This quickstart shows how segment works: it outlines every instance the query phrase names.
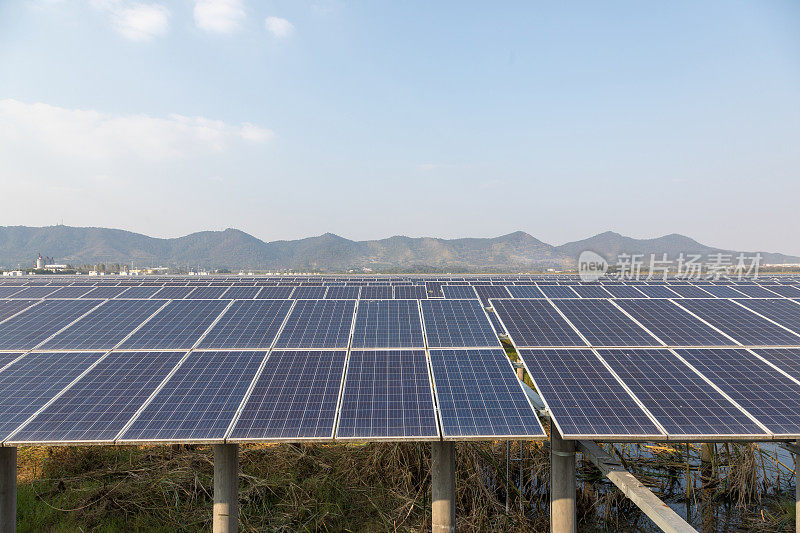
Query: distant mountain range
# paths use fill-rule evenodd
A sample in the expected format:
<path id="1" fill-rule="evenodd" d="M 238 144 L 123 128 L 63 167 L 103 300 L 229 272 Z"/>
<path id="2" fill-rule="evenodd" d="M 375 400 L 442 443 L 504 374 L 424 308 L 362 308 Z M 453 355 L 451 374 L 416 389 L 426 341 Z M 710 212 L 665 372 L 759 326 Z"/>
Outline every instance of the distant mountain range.
<path id="1" fill-rule="evenodd" d="M 376 272 L 511 272 L 574 268 L 577 257 L 584 250 L 595 251 L 614 263 L 619 253 L 666 254 L 675 259 L 680 252 L 706 254 L 719 252 L 736 254 L 740 253 L 707 246 L 682 235 L 673 234 L 653 239 L 635 239 L 612 232 L 606 232 L 584 240 L 553 247 L 522 231 L 494 238 L 443 239 L 396 236 L 380 240 L 354 241 L 329 233 L 320 236 L 290 241 L 265 242 L 236 229 L 199 232 L 177 238 L 161 239 L 118 229 L 59 226 L 46 227 L 0 226 L 0 267 L 29 266 L 39 253 L 73 265 L 104 263 L 134 264 L 138 266 L 158 266 L 272 270 L 291 269 L 299 271 L 341 272 L 368 268 Z M 800 257 L 762 252 L 764 263 L 800 263 Z"/>

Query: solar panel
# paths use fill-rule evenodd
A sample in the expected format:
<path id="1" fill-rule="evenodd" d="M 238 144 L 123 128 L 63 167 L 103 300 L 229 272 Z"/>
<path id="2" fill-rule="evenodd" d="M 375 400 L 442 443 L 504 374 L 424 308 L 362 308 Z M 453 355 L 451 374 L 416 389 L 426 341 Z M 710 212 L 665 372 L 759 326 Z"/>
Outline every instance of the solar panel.
<path id="1" fill-rule="evenodd" d="M 292 299 L 320 299 L 324 298 L 328 287 L 316 286 L 301 286 L 296 288 L 292 294 Z"/>
<path id="2" fill-rule="evenodd" d="M 272 351 L 228 438 L 230 440 L 328 440 L 333 438 L 334 425 L 338 399 L 343 376 L 346 351 Z"/>
<path id="3" fill-rule="evenodd" d="M 294 290 L 293 286 L 266 286 L 261 288 L 261 292 L 256 297 L 260 299 L 286 299 L 290 298 Z"/>
<path id="4" fill-rule="evenodd" d="M 119 348 L 130 349 L 187 349 L 193 347 L 201 336 L 227 306 L 230 302 L 223 300 L 177 300 L 171 302 L 146 324 L 121 344 Z"/>
<path id="5" fill-rule="evenodd" d="M 208 287 L 198 287 L 186 297 L 189 299 L 216 299 L 221 298 L 223 294 L 227 291 L 227 287 L 210 286 Z"/>
<path id="6" fill-rule="evenodd" d="M 689 438 L 749 436 L 765 436 L 766 432 L 744 413 L 670 352 L 662 349 L 630 349 L 626 350 L 598 350 L 599 354 L 612 368 L 627 386 L 651 413 L 671 437 Z"/>
<path id="7" fill-rule="evenodd" d="M 510 300 L 494 299 L 490 302 L 513 342 L 517 347 L 526 346 L 587 346 L 580 336 L 547 300 L 524 299 Z"/>
<path id="8" fill-rule="evenodd" d="M 769 290 L 787 298 L 795 298 L 800 297 L 800 290 L 796 287 L 788 285 L 770 285 Z M 19 293 L 13 296 L 16 297 L 21 297 Z"/>
<path id="9" fill-rule="evenodd" d="M 468 285 L 443 285 L 441 288 L 445 298 L 452 299 L 464 299 L 477 298 L 477 295 L 474 289 Z"/>
<path id="10" fill-rule="evenodd" d="M 788 328 L 795 332 L 800 333 L 800 306 L 792 300 L 784 299 L 742 299 L 737 302 L 765 317 L 778 323 L 783 326 Z M 800 344 L 799 338 L 795 344 Z"/>
<path id="11" fill-rule="evenodd" d="M 424 342 L 417 300 L 364 300 L 359 303 L 353 335 L 352 348 L 398 348 L 417 347 L 424 348 Z"/>
<path id="12" fill-rule="evenodd" d="M 738 291 L 738 290 L 726 285 L 704 285 L 703 290 L 719 298 L 740 298 L 744 296 L 744 294 Z"/>
<path id="13" fill-rule="evenodd" d="M 292 305 L 291 300 L 252 300 L 248 301 L 235 301 L 222 317 L 205 336 L 198 347 L 203 348 L 262 348 L 266 349 L 271 347 L 278 332 Z"/>
<path id="14" fill-rule="evenodd" d="M 517 285 L 515 286 L 508 286 L 507 289 L 514 298 L 537 298 L 544 299 L 545 297 L 544 293 L 540 290 L 538 286 L 534 285 Z"/>
<path id="15" fill-rule="evenodd" d="M 682 349 L 677 352 L 718 387 L 751 414 L 774 434 L 794 438 L 800 435 L 800 386 L 747 351 L 739 349 Z"/>
<path id="16" fill-rule="evenodd" d="M 650 298 L 675 298 L 680 296 L 668 288 L 662 285 L 637 285 L 635 288 Z"/>
<path id="17" fill-rule="evenodd" d="M 618 299 L 637 298 L 641 298 L 646 296 L 636 288 L 632 286 L 620 285 L 610 285 L 608 286 L 604 286 L 605 290 L 609 292 L 613 297 Z"/>
<path id="18" fill-rule="evenodd" d="M 107 299 L 114 298 L 121 294 L 127 290 L 125 287 L 111 286 L 107 287 L 98 287 L 94 289 L 83 295 L 82 298 Z"/>
<path id="19" fill-rule="evenodd" d="M 576 285 L 571 287 L 581 298 L 606 298 L 606 299 L 611 297 L 611 293 L 610 293 L 602 287 L 598 285 Z"/>
<path id="20" fill-rule="evenodd" d="M 409 285 L 405 286 L 397 285 L 394 288 L 394 298 L 399 299 L 428 299 L 427 291 L 425 285 Z"/>
<path id="21" fill-rule="evenodd" d="M 538 438 L 546 435 L 515 374 L 510 362 L 501 348 L 472 350 L 430 350 L 430 357 L 443 434 L 443 438 Z"/>
<path id="22" fill-rule="evenodd" d="M 437 438 L 439 434 L 425 350 L 359 351 L 350 351 L 336 435 L 336 439 L 415 438 Z"/>
<path id="23" fill-rule="evenodd" d="M 794 378 L 800 381 L 800 349 L 794 348 L 761 348 L 752 350 Z"/>
<path id="24" fill-rule="evenodd" d="M 57 298 L 64 298 L 68 299 L 73 298 L 78 298 L 82 296 L 92 290 L 90 287 L 72 286 L 63 287 L 48 295 L 47 297 L 48 299 Z"/>
<path id="25" fill-rule="evenodd" d="M 6 298 L 11 296 L 21 291 L 23 287 L 11 286 L 0 286 L 0 298 Z"/>
<path id="26" fill-rule="evenodd" d="M 118 298 L 139 299 L 146 299 L 151 297 L 161 289 L 158 287 L 142 286 L 140 287 L 133 287 L 129 288 L 124 292 L 119 295 Z"/>
<path id="27" fill-rule="evenodd" d="M 434 348 L 447 347 L 491 347 L 500 346 L 500 342 L 490 324 L 485 311 L 476 298 L 461 300 L 420 300 L 423 314 L 425 330 L 429 346 Z"/>
<path id="28" fill-rule="evenodd" d="M 194 287 L 180 286 L 166 286 L 159 290 L 153 297 L 157 299 L 184 299 L 195 289 Z"/>
<path id="29" fill-rule="evenodd" d="M 278 339 L 276 347 L 283 348 L 346 348 L 349 342 L 349 338 L 355 307 L 355 302 L 351 300 L 297 300 Z"/>
<path id="30" fill-rule="evenodd" d="M 260 287 L 234 287 L 227 288 L 227 290 L 222 297 L 226 299 L 252 299 L 256 298 L 259 293 L 261 289 Z"/>
<path id="31" fill-rule="evenodd" d="M 669 346 L 728 346 L 735 345 L 734 341 L 726 337 L 670 301 L 663 299 L 626 299 L 616 303 Z"/>
<path id="32" fill-rule="evenodd" d="M 0 353 L 0 372 L 7 365 L 14 361 L 18 357 L 23 354 L 21 352 L 15 352 L 11 353 Z"/>
<path id="33" fill-rule="evenodd" d="M 43 298 L 56 291 L 59 287 L 27 287 L 18 292 L 12 295 L 15 298 L 25 298 L 34 299 Z"/>
<path id="34" fill-rule="evenodd" d="M 113 440 L 131 418 L 185 354 L 181 352 L 112 352 L 96 365 L 71 387 L 27 424 L 14 434 L 10 441 L 21 443 L 62 442 L 108 442 Z"/>
<path id="35" fill-rule="evenodd" d="M 329 287 L 325 296 L 326 299 L 359 299 L 360 287 L 358 286 L 332 286 L 334 287 Z"/>
<path id="36" fill-rule="evenodd" d="M 100 352 L 94 353 L 83 352 L 79 353 L 32 353 L 15 362 L 0 372 L 0 440 L 5 440 L 11 433 L 104 354 Z"/>
<path id="37" fill-rule="evenodd" d="M 492 298 L 510 298 L 511 296 L 509 292 L 505 286 L 495 285 L 481 285 L 477 286 L 473 286 L 483 306 L 490 306 L 489 299 Z"/>
<path id="38" fill-rule="evenodd" d="M 566 317 L 593 346 L 659 346 L 659 342 L 607 300 L 566 300 L 554 302 Z"/>
<path id="39" fill-rule="evenodd" d="M 663 433 L 613 375 L 602 363 L 591 350 L 585 349 L 528 350 L 523 348 L 519 353 L 525 364 L 526 368 L 562 435 L 571 438 L 589 438 L 635 439 L 663 437 Z"/>
<path id="40" fill-rule="evenodd" d="M 95 300 L 45 300 L 0 324 L 0 350 L 25 350 L 33 348 L 75 320 L 101 303 Z"/>
<path id="41" fill-rule="evenodd" d="M 107 302 L 65 329 L 43 344 L 41 348 L 57 350 L 61 349 L 74 350 L 99 349 L 110 349 L 114 347 L 162 306 L 164 302 L 156 300 L 113 300 Z"/>
<path id="42" fill-rule="evenodd" d="M 0 322 L 2 322 L 37 303 L 37 300 L 0 300 Z"/>
<path id="43" fill-rule="evenodd" d="M 120 438 L 121 441 L 186 440 L 192 441 L 205 440 L 222 440 L 236 413 L 261 363 L 266 356 L 265 351 L 195 351 L 190 354 Z"/>
<path id="44" fill-rule="evenodd" d="M 543 293 L 546 297 L 551 298 L 579 298 L 578 294 L 569 286 L 555 285 L 539 285 L 538 287 Z"/>
<path id="45" fill-rule="evenodd" d="M 770 291 L 765 288 L 755 284 L 739 284 L 734 287 L 737 291 L 742 293 L 752 298 L 777 298 L 778 295 Z"/>
<path id="46" fill-rule="evenodd" d="M 425 284 L 427 293 L 429 298 L 439 298 L 443 297 L 443 293 L 441 288 L 444 283 L 435 281 L 426 281 Z"/>
<path id="47" fill-rule="evenodd" d="M 745 345 L 800 345 L 800 336 L 791 333 L 728 300 L 683 299 L 677 302 L 683 307 L 696 314 L 723 332 Z"/>
<path id="48" fill-rule="evenodd" d="M 360 299 L 364 300 L 371 299 L 389 299 L 393 298 L 393 291 L 391 286 L 361 286 Z"/>
<path id="49" fill-rule="evenodd" d="M 713 296 L 711 294 L 696 286 L 692 285 L 688 285 L 674 284 L 669 287 L 672 291 L 685 298 L 710 298 Z"/>

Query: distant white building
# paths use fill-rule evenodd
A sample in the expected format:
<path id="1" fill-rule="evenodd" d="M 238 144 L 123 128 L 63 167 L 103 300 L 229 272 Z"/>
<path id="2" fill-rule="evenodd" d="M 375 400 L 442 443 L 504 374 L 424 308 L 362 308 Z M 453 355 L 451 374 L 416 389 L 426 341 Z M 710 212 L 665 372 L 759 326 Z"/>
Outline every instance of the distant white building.
<path id="1" fill-rule="evenodd" d="M 23 271 L 19 270 L 15 270 L 13 271 L 5 271 L 3 272 L 3 276 L 10 276 L 14 277 L 19 276 L 24 276 L 25 274 Z"/>
<path id="2" fill-rule="evenodd" d="M 45 269 L 54 271 L 55 272 L 66 270 L 69 267 L 65 264 L 45 264 L 44 267 Z"/>

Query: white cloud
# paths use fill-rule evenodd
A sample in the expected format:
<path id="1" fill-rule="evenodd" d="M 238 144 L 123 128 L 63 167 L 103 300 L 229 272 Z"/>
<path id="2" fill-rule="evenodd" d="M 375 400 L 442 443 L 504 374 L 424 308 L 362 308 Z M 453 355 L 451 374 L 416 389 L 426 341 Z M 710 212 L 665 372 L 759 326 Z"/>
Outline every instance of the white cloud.
<path id="1" fill-rule="evenodd" d="M 274 137 L 273 131 L 248 123 L 236 125 L 201 117 L 191 117 L 173 114 L 164 118 L 145 115 L 116 115 L 90 110 L 68 109 L 41 103 L 30 104 L 11 99 L 0 100 L 0 145 L 11 151 L 17 149 L 37 157 L 47 157 L 53 154 L 96 161 L 126 161 L 132 158 L 145 161 L 160 161 L 193 157 L 222 152 L 238 143 L 266 143 Z"/>
<path id="2" fill-rule="evenodd" d="M 170 13 L 168 9 L 162 5 L 155 3 L 149 4 L 119 0 L 91 0 L 91 4 L 96 8 L 105 11 L 108 15 L 114 29 L 124 37 L 134 41 L 148 41 L 166 34 L 169 27 L 169 19 Z"/>
<path id="3" fill-rule="evenodd" d="M 275 38 L 286 38 L 290 36 L 294 33 L 294 27 L 292 23 L 285 19 L 278 17 L 270 16 L 265 19 L 265 27 Z"/>
<path id="4" fill-rule="evenodd" d="M 239 29 L 246 16 L 241 0 L 196 0 L 194 10 L 194 18 L 196 26 L 203 30 L 215 33 L 231 33 Z"/>

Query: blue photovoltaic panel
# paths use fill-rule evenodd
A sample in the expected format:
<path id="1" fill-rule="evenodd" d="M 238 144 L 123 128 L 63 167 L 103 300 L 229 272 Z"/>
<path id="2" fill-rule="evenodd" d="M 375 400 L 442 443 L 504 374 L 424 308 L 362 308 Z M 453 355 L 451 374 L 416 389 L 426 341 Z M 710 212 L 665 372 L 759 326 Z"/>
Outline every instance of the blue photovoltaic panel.
<path id="1" fill-rule="evenodd" d="M 613 296 L 601 286 L 597 285 L 576 285 L 571 287 L 581 298 L 610 298 Z"/>
<path id="2" fill-rule="evenodd" d="M 564 300 L 554 302 L 566 317 L 589 342 L 593 346 L 657 346 L 661 343 L 607 300 Z"/>
<path id="3" fill-rule="evenodd" d="M 221 298 L 228 289 L 227 287 L 209 286 L 207 287 L 199 287 L 194 290 L 186 299 L 216 299 Z"/>
<path id="4" fill-rule="evenodd" d="M 361 286 L 360 298 L 361 300 L 376 299 L 389 299 L 393 298 L 393 291 L 391 286 Z"/>
<path id="5" fill-rule="evenodd" d="M 290 286 L 266 286 L 261 288 L 261 292 L 256 297 L 260 299 L 289 299 L 296 287 Z"/>
<path id="6" fill-rule="evenodd" d="M 142 287 L 132 287 L 126 290 L 124 293 L 120 294 L 118 298 L 141 299 L 146 299 L 151 297 L 161 289 L 158 287 L 140 286 Z"/>
<path id="7" fill-rule="evenodd" d="M 610 285 L 604 287 L 613 297 L 618 299 L 637 298 L 642 298 L 646 296 L 635 287 L 624 285 Z"/>
<path id="8" fill-rule="evenodd" d="M 752 298 L 778 298 L 779 296 L 765 288 L 755 284 L 740 284 L 733 287 L 738 291 Z"/>
<path id="9" fill-rule="evenodd" d="M 539 289 L 543 292 L 546 297 L 551 298 L 579 298 L 579 296 L 570 286 L 550 285 L 539 285 Z"/>
<path id="10" fill-rule="evenodd" d="M 399 299 L 427 299 L 427 288 L 423 285 L 410 285 L 406 286 L 394 286 L 394 298 Z"/>
<path id="11" fill-rule="evenodd" d="M 443 298 L 443 293 L 441 288 L 444 282 L 432 281 L 426 281 L 425 284 L 427 293 L 429 298 Z"/>
<path id="12" fill-rule="evenodd" d="M 370 439 L 375 438 L 435 438 L 439 435 L 425 350 L 401 350 L 397 351 L 351 351 L 348 363 L 336 438 Z"/>
<path id="13" fill-rule="evenodd" d="M 692 285 L 673 284 L 669 286 L 670 290 L 685 298 L 712 298 L 713 296 L 699 287 Z"/>
<path id="14" fill-rule="evenodd" d="M 500 346 L 500 342 L 495 333 L 480 302 L 477 298 L 460 300 L 420 300 L 423 312 L 425 332 L 429 346 L 438 348 L 455 347 L 491 347 Z"/>
<path id="15" fill-rule="evenodd" d="M 42 349 L 65 350 L 110 349 L 116 346 L 129 334 L 157 311 L 165 302 L 154 300 L 113 300 L 106 303 L 82 318 L 42 345 Z"/>
<path id="16" fill-rule="evenodd" d="M 599 354 L 612 368 L 627 386 L 651 413 L 671 437 L 692 438 L 705 437 L 766 436 L 766 432 L 744 413 L 676 357 L 669 350 L 630 350 L 598 350 Z"/>
<path id="17" fill-rule="evenodd" d="M 417 300 L 364 300 L 359 303 L 353 335 L 352 348 L 398 348 L 417 347 L 424 348 L 424 342 Z"/>
<path id="18" fill-rule="evenodd" d="M 349 338 L 355 307 L 355 302 L 351 300 L 297 300 L 278 339 L 276 347 L 283 348 L 346 348 L 349 342 Z"/>
<path id="19" fill-rule="evenodd" d="M 68 287 L 63 287 L 48 295 L 47 297 L 48 299 L 59 298 L 64 298 L 68 299 L 73 298 L 79 298 L 93 289 L 89 287 L 73 286 Z"/>
<path id="20" fill-rule="evenodd" d="M 282 324 L 292 305 L 291 300 L 253 300 L 249 301 L 236 301 L 232 305 L 202 340 L 198 348 L 270 348 Z"/>
<path id="21" fill-rule="evenodd" d="M 272 351 L 228 439 L 253 440 L 307 440 L 332 439 L 336 412 L 343 375 L 346 351 Z"/>
<path id="22" fill-rule="evenodd" d="M 491 285 L 481 285 L 479 286 L 474 286 L 475 292 L 477 293 L 482 305 L 489 306 L 489 298 L 510 298 L 511 295 L 505 286 Z"/>
<path id="23" fill-rule="evenodd" d="M 175 440 L 222 440 L 261 363 L 266 355 L 265 351 L 197 351 L 190 354 L 121 437 L 120 441 Z"/>
<path id="24" fill-rule="evenodd" d="M 185 299 L 195 289 L 194 287 L 180 286 L 169 286 L 161 289 L 152 297 L 155 299 Z"/>
<path id="25" fill-rule="evenodd" d="M 768 348 L 766 349 L 761 348 L 752 350 L 794 378 L 800 380 L 800 349 L 794 348 Z"/>
<path id="26" fill-rule="evenodd" d="M 20 292 L 22 289 L 22 287 L 10 286 L 0 286 L 0 298 L 6 298 L 12 296 L 16 293 Z"/>
<path id="27" fill-rule="evenodd" d="M 360 287 L 358 286 L 333 286 L 329 287 L 325 296 L 326 299 L 359 299 Z"/>
<path id="28" fill-rule="evenodd" d="M 96 365 L 62 395 L 41 412 L 12 437 L 13 442 L 77 442 L 112 441 L 185 354 L 181 352 L 112 352 Z"/>
<path id="29" fill-rule="evenodd" d="M 328 287 L 316 286 L 301 286 L 296 288 L 292 294 L 292 299 L 320 299 L 324 298 Z"/>
<path id="30" fill-rule="evenodd" d="M 607 369 L 591 350 L 530 350 L 524 349 L 519 352 L 532 379 L 564 437 L 577 438 L 627 438 L 658 437 L 663 434 L 646 413 Z"/>
<path id="31" fill-rule="evenodd" d="M 472 287 L 468 285 L 443 285 L 441 288 L 445 298 L 452 299 L 464 299 L 477 298 L 477 295 Z"/>
<path id="32" fill-rule="evenodd" d="M 171 302 L 146 324 L 119 346 L 125 349 L 182 349 L 191 348 L 226 307 L 230 302 L 226 300 L 180 300 Z"/>
<path id="33" fill-rule="evenodd" d="M 507 289 L 514 298 L 523 298 L 544 299 L 545 297 L 544 293 L 535 285 L 517 285 L 515 286 L 508 286 Z"/>
<path id="34" fill-rule="evenodd" d="M 704 285 L 703 290 L 719 298 L 742 298 L 744 294 L 735 289 L 730 286 L 724 285 Z"/>
<path id="35" fill-rule="evenodd" d="M 26 309 L 37 303 L 37 300 L 0 300 L 0 322 L 1 322 Z"/>
<path id="36" fill-rule="evenodd" d="M 800 386 L 793 381 L 745 350 L 729 349 L 688 349 L 676 351 L 693 366 L 776 435 L 796 437 L 800 435 Z"/>
<path id="37" fill-rule="evenodd" d="M 677 298 L 680 296 L 665 286 L 661 285 L 637 285 L 635 288 L 650 298 Z"/>
<path id="38" fill-rule="evenodd" d="M 82 296 L 82 298 L 99 299 L 107 299 L 114 298 L 126 291 L 126 287 L 110 286 L 112 287 L 98 287 L 90 291 Z"/>
<path id="39" fill-rule="evenodd" d="M 484 437 L 535 438 L 544 437 L 545 433 L 518 380 L 505 353 L 501 348 L 474 350 L 430 350 L 430 357 L 443 434 L 443 438 Z"/>
<path id="40" fill-rule="evenodd" d="M 787 298 L 796 298 L 800 297 L 800 289 L 794 286 L 786 285 L 770 285 L 769 290 Z M 15 294 L 14 297 L 21 297 L 20 294 Z"/>
<path id="41" fill-rule="evenodd" d="M 59 287 L 28 287 L 12 295 L 15 298 L 31 298 L 29 299 L 43 298 L 56 291 Z"/>
<path id="42" fill-rule="evenodd" d="M 102 352 L 93 353 L 84 352 L 80 353 L 31 353 L 7 367 L 0 374 L 0 440 L 4 440 L 18 427 L 102 356 Z"/>
<path id="43" fill-rule="evenodd" d="M 729 300 L 719 299 L 715 300 L 701 299 L 683 299 L 677 301 L 680 305 L 699 316 L 744 345 L 778 346 L 783 345 L 800 345 L 800 336 L 793 334 Z"/>
<path id="44" fill-rule="evenodd" d="M 14 353 L 0 353 L 0 371 L 7 365 L 13 361 L 23 353 L 21 352 L 16 352 Z"/>
<path id="45" fill-rule="evenodd" d="M 261 289 L 260 287 L 231 287 L 221 296 L 226 299 L 251 299 L 256 298 L 259 293 Z"/>
<path id="46" fill-rule="evenodd" d="M 793 300 L 775 298 L 777 299 L 743 299 L 737 301 L 746 307 L 767 318 L 776 322 L 781 325 L 790 329 L 795 332 L 800 333 L 800 306 Z M 800 337 L 795 344 L 800 345 Z"/>
<path id="47" fill-rule="evenodd" d="M 528 346 L 536 347 L 543 346 L 586 346 L 585 342 L 569 323 L 561 316 L 551 303 L 545 300 L 527 299 L 498 299 L 491 302 L 500 320 L 504 325 L 507 332 L 517 347 Z"/>
<path id="48" fill-rule="evenodd" d="M 616 302 L 616 303 L 669 346 L 731 346 L 737 344 L 667 299 L 627 299 Z"/>
<path id="49" fill-rule="evenodd" d="M 101 303 L 95 300 L 45 300 L 0 324 L 0 349 L 4 350 L 29 349 L 33 348 L 69 324 Z"/>

